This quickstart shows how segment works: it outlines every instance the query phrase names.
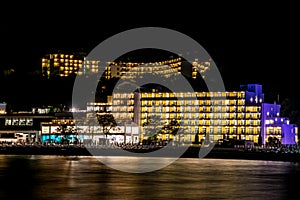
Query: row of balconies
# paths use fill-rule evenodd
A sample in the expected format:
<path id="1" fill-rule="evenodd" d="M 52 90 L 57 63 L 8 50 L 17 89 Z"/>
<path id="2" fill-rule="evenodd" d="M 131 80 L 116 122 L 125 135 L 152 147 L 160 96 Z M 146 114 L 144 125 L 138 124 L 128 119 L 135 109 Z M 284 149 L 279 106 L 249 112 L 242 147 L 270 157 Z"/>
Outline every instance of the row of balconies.
<path id="1" fill-rule="evenodd" d="M 192 113 L 210 113 L 214 114 L 223 113 L 243 113 L 252 115 L 255 114 L 261 114 L 258 112 L 252 112 L 238 109 L 231 109 L 221 110 L 217 109 L 211 110 L 207 108 L 206 109 L 202 108 L 201 108 L 198 110 L 197 110 L 194 108 L 191 109 L 187 108 L 180 110 L 179 109 L 177 110 L 169 109 L 158 108 L 154 109 L 142 109 L 141 113 L 153 113 L 157 112 L 172 113 L 183 113 L 187 112 Z M 115 112 L 121 111 L 121 109 L 114 109 Z M 123 108 L 122 110 L 124 110 Z"/>
<path id="2" fill-rule="evenodd" d="M 142 98 L 154 98 L 163 97 L 168 98 L 172 97 L 185 98 L 200 98 L 205 97 L 216 98 L 220 98 L 225 100 L 225 98 L 232 99 L 244 99 L 245 97 L 245 92 L 191 92 L 187 93 L 142 93 Z"/>
<path id="3" fill-rule="evenodd" d="M 141 106 L 142 105 L 144 107 L 160 106 L 169 107 L 189 106 L 193 106 L 197 107 L 202 106 L 222 107 L 227 106 L 245 106 L 245 102 L 237 102 L 221 103 L 217 103 L 213 104 L 209 103 L 199 102 L 188 101 L 179 103 L 170 103 L 170 104 L 162 102 L 156 101 L 157 102 L 148 103 L 142 102 Z"/>

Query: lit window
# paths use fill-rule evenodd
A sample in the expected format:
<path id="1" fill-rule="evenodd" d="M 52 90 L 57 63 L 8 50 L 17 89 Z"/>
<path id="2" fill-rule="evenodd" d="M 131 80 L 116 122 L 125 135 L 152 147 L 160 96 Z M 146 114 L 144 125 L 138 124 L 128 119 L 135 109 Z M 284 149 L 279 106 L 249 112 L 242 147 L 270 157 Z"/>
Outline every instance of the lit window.
<path id="1" fill-rule="evenodd" d="M 5 126 L 11 125 L 12 121 L 9 117 L 8 119 L 5 119 Z"/>

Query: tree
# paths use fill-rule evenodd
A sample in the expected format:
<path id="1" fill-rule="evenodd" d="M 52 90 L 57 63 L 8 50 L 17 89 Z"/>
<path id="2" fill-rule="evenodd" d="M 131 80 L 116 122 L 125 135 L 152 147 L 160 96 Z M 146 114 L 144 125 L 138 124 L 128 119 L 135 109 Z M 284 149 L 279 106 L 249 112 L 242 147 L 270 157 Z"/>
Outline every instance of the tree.
<path id="1" fill-rule="evenodd" d="M 261 146 L 262 144 L 262 138 L 261 134 L 259 134 L 258 141 L 258 145 Z"/>
<path id="2" fill-rule="evenodd" d="M 180 125 L 176 119 L 172 119 L 168 122 L 167 123 L 163 123 L 163 121 L 160 116 L 154 115 L 150 117 L 149 116 L 145 123 L 143 123 L 143 127 L 145 127 L 145 136 L 148 137 L 148 140 L 155 141 L 158 139 L 157 137 L 159 133 L 160 134 L 176 135 L 179 129 Z"/>
<path id="3" fill-rule="evenodd" d="M 97 113 L 97 119 L 100 126 L 102 126 L 103 133 L 105 134 L 107 140 L 107 135 L 108 135 L 111 129 L 117 126 L 117 124 L 112 114 L 110 113 L 99 113 L 101 112 Z"/>
<path id="4" fill-rule="evenodd" d="M 300 114 L 299 110 L 300 106 L 299 101 L 300 99 L 294 98 L 296 99 L 289 98 L 285 98 L 281 103 L 281 116 L 286 117 L 288 117 L 291 121 L 291 123 L 294 123 L 300 126 Z"/>
<path id="5" fill-rule="evenodd" d="M 179 123 L 176 119 L 172 119 L 166 126 L 165 124 L 165 131 L 166 129 L 168 133 L 174 135 L 172 136 L 176 135 L 179 129 L 180 125 Z"/>
<path id="6" fill-rule="evenodd" d="M 161 117 L 156 115 L 152 115 L 152 116 L 147 118 L 146 122 L 144 122 L 142 126 L 145 128 L 145 137 L 146 137 L 151 140 L 156 140 L 157 138 L 157 134 L 162 130 L 163 126 Z"/>
<path id="7" fill-rule="evenodd" d="M 279 147 L 281 145 L 280 140 L 276 137 L 268 137 L 268 141 L 267 145 L 271 147 Z"/>
<path id="8" fill-rule="evenodd" d="M 94 140 L 94 126 L 97 125 L 98 122 L 96 113 L 92 112 L 90 114 L 89 112 L 83 120 L 85 126 L 88 126 L 87 131 L 88 133 L 91 137 L 91 141 L 93 144 Z"/>

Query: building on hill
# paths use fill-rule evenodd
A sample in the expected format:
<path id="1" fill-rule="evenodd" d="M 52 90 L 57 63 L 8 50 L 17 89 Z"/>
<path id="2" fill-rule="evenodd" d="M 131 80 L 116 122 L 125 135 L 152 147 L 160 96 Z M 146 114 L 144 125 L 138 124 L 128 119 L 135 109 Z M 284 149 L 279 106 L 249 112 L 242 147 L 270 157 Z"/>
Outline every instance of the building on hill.
<path id="1" fill-rule="evenodd" d="M 147 73 L 156 73 L 168 77 L 174 74 L 180 74 L 195 79 L 199 77 L 205 78 L 206 71 L 210 69 L 211 60 L 201 61 L 197 58 L 189 62 L 184 60 L 179 56 L 159 56 L 159 59 L 154 60 L 153 56 L 149 61 L 145 62 L 141 58 L 137 59 L 118 59 L 114 61 L 109 61 L 91 60 L 85 52 L 67 52 L 58 51 L 54 53 L 45 54 L 41 59 L 42 77 L 46 79 L 62 78 L 66 77 L 77 76 L 77 75 L 87 77 L 102 72 L 101 77 L 106 80 L 114 78 L 118 78 L 131 79 Z M 141 57 L 151 57 L 152 53 L 149 52 Z"/>

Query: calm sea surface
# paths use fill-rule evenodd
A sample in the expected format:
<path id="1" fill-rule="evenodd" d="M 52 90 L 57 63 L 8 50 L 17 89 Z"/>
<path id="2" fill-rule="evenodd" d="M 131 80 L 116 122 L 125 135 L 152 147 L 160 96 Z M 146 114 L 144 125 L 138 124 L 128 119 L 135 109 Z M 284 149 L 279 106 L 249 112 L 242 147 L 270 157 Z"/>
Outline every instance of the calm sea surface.
<path id="1" fill-rule="evenodd" d="M 66 199 L 70 200 L 99 199 L 207 199 L 289 199 L 299 199 L 300 191 L 300 165 L 296 163 L 267 161 L 234 160 L 185 158 L 179 159 L 166 167 L 156 171 L 145 173 L 129 173 L 112 169 L 103 164 L 94 157 L 89 157 L 81 156 L 77 157 L 69 156 L 28 156 L 0 155 L 0 199 L 49 199 L 53 200 Z M 125 156 L 118 159 L 128 159 Z M 128 164 L 131 164 L 129 159 Z"/>

